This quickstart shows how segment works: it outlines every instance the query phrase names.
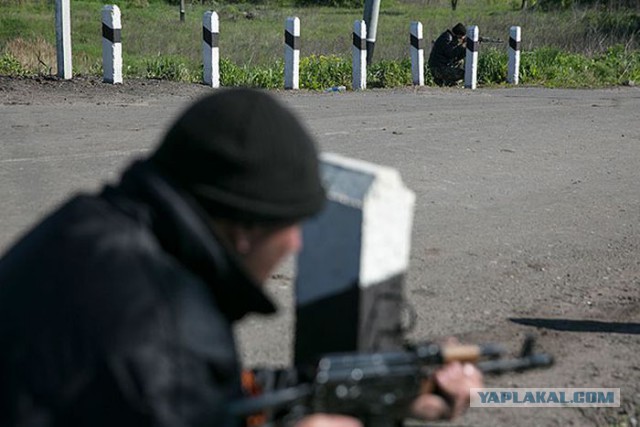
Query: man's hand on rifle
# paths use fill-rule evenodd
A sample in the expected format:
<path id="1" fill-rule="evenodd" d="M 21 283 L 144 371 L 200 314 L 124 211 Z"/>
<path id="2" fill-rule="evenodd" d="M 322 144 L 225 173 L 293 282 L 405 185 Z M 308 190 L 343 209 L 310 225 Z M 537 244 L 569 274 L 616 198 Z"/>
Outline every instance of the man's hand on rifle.
<path id="1" fill-rule="evenodd" d="M 319 414 L 315 414 L 306 417 L 299 421 L 294 427 L 363 427 L 362 422 L 356 418 L 342 415 Z"/>
<path id="2" fill-rule="evenodd" d="M 435 371 L 432 377 L 427 380 L 426 385 L 428 389 L 437 391 L 438 393 L 426 392 L 417 397 L 411 408 L 411 412 L 406 416 L 427 421 L 432 421 L 446 419 L 453 419 L 463 414 L 470 404 L 470 388 L 479 388 L 483 386 L 482 373 L 471 363 L 452 362 L 445 365 Z M 314 414 L 301 420 L 295 427 L 362 427 L 362 423 L 358 419 L 340 415 Z"/>
<path id="3" fill-rule="evenodd" d="M 419 396 L 413 403 L 411 416 L 428 421 L 443 419 L 453 419 L 461 415 L 468 408 L 470 400 L 470 389 L 483 387 L 482 374 L 472 363 L 453 362 L 443 366 L 434 372 L 433 377 L 427 380 L 427 388 L 434 388 L 438 393 L 425 393 Z"/>

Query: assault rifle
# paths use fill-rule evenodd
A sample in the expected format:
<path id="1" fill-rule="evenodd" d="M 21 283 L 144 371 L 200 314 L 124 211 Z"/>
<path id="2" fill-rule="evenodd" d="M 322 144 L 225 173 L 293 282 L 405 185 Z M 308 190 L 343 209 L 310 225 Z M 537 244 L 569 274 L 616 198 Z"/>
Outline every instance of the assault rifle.
<path id="1" fill-rule="evenodd" d="M 503 40 L 498 38 L 484 37 L 479 37 L 478 41 L 481 43 L 504 43 L 504 41 Z"/>
<path id="2" fill-rule="evenodd" d="M 269 381 L 262 382 L 280 383 L 280 387 L 268 385 L 268 391 L 260 392 L 261 384 L 256 385 L 257 396 L 236 401 L 231 406 L 231 412 L 235 415 L 244 417 L 253 415 L 253 425 L 285 425 L 307 414 L 320 412 L 349 415 L 361 419 L 366 426 L 387 427 L 399 425 L 408 413 L 408 409 L 415 398 L 426 391 L 424 387 L 435 368 L 443 364 L 455 361 L 475 363 L 481 372 L 492 374 L 527 370 L 540 367 L 547 367 L 553 364 L 553 359 L 549 354 L 533 352 L 534 338 L 529 336 L 524 341 L 520 355 L 515 358 L 503 358 L 506 352 L 503 347 L 495 344 L 475 345 L 439 345 L 434 343 L 408 344 L 405 351 L 374 353 L 341 353 L 324 355 L 309 372 L 288 370 L 276 372 L 281 377 L 274 381 L 276 371 L 263 371 L 271 374 Z"/>

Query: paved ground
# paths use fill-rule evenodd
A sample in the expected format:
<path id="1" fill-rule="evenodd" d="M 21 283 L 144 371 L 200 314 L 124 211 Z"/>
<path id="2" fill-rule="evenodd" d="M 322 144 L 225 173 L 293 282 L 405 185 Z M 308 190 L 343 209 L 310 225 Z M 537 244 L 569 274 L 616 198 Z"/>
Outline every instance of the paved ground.
<path id="1" fill-rule="evenodd" d="M 538 333 L 541 347 L 554 354 L 559 362 L 551 370 L 487 379 L 491 386 L 590 387 L 621 387 L 623 406 L 616 410 L 535 409 L 471 409 L 459 425 L 637 425 L 640 408 L 640 144 L 640 88 L 581 91 L 522 88 L 496 89 L 430 89 L 327 94 L 276 92 L 281 98 L 302 116 L 318 139 L 322 149 L 398 168 L 407 184 L 417 195 L 411 262 L 406 293 L 420 318 L 413 335 L 417 340 L 452 335 L 468 340 L 516 343 L 528 332 Z M 115 87 L 84 78 L 68 82 L 0 79 L 0 251 L 49 209 L 74 192 L 93 189 L 117 176 L 118 170 L 153 147 L 174 116 L 193 99 L 210 90 L 203 86 L 142 80 Z M 274 319 L 249 318 L 238 332 L 247 363 L 285 363 L 290 356 L 291 322 L 290 300 L 292 263 L 287 263 L 268 286 L 283 306 L 282 315 Z"/>

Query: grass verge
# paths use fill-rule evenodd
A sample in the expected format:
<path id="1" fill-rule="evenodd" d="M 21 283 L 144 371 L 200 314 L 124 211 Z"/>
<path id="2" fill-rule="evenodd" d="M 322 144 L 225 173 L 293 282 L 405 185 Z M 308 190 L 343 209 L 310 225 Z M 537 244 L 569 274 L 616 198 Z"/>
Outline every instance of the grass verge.
<path id="1" fill-rule="evenodd" d="M 247 86 L 277 88 L 283 87 L 282 33 L 286 16 L 299 16 L 302 23 L 302 50 L 300 84 L 303 89 L 318 90 L 337 85 L 351 86 L 351 33 L 354 20 L 362 18 L 361 9 L 318 7 L 291 7 L 282 1 L 278 4 L 231 3 L 211 5 L 196 3 L 188 4 L 185 23 L 179 22 L 178 6 L 147 0 L 127 0 L 122 4 L 124 77 L 138 77 L 200 82 L 202 78 L 202 60 L 200 56 L 201 21 L 204 10 L 215 9 L 220 17 L 221 83 L 226 86 Z M 459 21 L 479 26 L 483 35 L 507 39 L 510 25 L 520 25 L 523 29 L 520 83 L 555 87 L 594 87 L 634 83 L 640 80 L 639 64 L 640 14 L 636 9 L 601 10 L 597 8 L 572 9 L 552 12 L 519 10 L 519 2 L 511 0 L 469 0 L 460 4 L 455 12 L 448 8 L 449 2 L 442 0 L 396 0 L 383 3 L 380 13 L 374 64 L 368 70 L 368 87 L 395 87 L 411 85 L 411 66 L 409 61 L 408 32 L 410 21 L 423 22 L 427 45 L 444 29 Z M 4 12 L 0 17 L 0 74 L 21 76 L 56 73 L 54 15 L 53 2 L 44 0 L 0 0 Z M 74 0 L 72 7 L 73 66 L 75 74 L 102 75 L 100 12 L 103 3 L 93 0 Z M 505 44 L 481 49 L 478 82 L 483 85 L 497 85 L 505 83 L 507 62 Z M 433 83 L 426 72 L 426 84 Z"/>

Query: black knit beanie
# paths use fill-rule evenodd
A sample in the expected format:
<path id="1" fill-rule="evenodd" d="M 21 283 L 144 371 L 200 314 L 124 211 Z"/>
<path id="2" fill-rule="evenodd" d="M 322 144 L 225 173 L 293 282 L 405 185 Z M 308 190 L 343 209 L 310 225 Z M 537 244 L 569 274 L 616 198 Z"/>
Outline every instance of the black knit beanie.
<path id="1" fill-rule="evenodd" d="M 453 27 L 452 32 L 456 35 L 460 37 L 465 36 L 466 34 L 466 28 L 464 24 L 462 23 L 458 23 Z"/>
<path id="2" fill-rule="evenodd" d="M 297 118 L 269 94 L 258 90 L 240 88 L 218 90 L 195 103 L 182 114 L 171 128 L 150 160 L 163 172 L 191 194 L 211 217 L 221 217 L 249 223 L 291 223 L 317 213 L 322 208 L 325 198 L 319 175 L 317 153 L 313 139 Z"/>

